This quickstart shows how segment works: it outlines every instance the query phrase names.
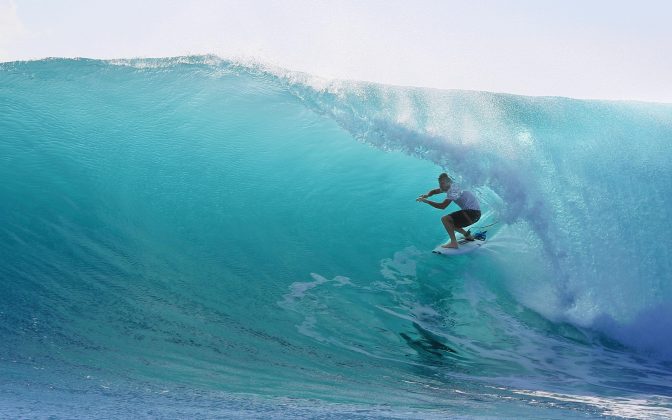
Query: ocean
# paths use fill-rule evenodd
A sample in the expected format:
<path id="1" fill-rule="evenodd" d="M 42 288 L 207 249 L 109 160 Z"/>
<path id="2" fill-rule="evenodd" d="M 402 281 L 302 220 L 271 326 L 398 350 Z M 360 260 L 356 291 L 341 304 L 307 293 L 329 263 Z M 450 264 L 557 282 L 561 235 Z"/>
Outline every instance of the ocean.
<path id="1" fill-rule="evenodd" d="M 267 65 L 206 56 L 145 59 L 49 59 L 0 63 L 0 417 L 9 418 L 606 418 L 672 418 L 672 210 L 672 104 L 520 96 L 501 93 L 392 86 L 360 81 L 332 80 Z M 448 238 L 439 218 L 446 213 L 414 200 L 435 187 L 441 171 L 478 196 L 484 215 L 472 230 L 487 231 L 488 243 L 470 254 L 446 257 L 430 251 Z"/>

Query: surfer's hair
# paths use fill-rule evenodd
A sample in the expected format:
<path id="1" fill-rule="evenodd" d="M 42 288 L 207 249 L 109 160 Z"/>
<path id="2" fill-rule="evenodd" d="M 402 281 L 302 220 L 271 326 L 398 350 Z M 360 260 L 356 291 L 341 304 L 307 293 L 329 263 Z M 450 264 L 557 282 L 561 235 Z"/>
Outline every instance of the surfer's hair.
<path id="1" fill-rule="evenodd" d="M 452 182 L 452 180 L 448 175 L 447 173 L 441 173 L 438 178 L 439 181 L 443 180 L 441 179 L 445 179 L 449 182 Z"/>

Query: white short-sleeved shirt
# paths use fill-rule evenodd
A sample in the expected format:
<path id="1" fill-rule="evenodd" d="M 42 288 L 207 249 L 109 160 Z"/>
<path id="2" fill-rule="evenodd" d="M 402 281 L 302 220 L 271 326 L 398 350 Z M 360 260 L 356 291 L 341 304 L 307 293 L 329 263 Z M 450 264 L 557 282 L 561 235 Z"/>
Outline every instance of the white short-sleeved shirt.
<path id="1" fill-rule="evenodd" d="M 463 210 L 480 210 L 480 206 L 478 201 L 474 194 L 469 191 L 462 190 L 454 184 L 452 184 L 450 189 L 446 192 L 447 198 L 453 201 Z"/>

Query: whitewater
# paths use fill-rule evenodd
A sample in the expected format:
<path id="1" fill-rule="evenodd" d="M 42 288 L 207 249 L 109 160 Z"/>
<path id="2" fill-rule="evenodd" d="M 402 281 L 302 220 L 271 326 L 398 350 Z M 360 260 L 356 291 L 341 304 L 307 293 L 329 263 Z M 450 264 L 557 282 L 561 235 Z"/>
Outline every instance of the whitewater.
<path id="1" fill-rule="evenodd" d="M 521 96 L 499 93 L 392 86 L 360 81 L 332 80 L 266 65 L 207 56 L 105 60 L 58 58 L 0 63 L 0 417 L 115 417 L 582 418 L 672 418 L 672 227 L 672 104 Z M 473 253 L 449 258 L 430 251 L 447 237 L 439 220 L 444 213 L 414 200 L 437 185 L 437 176 L 444 171 L 478 196 L 484 215 L 474 228 L 488 231 L 488 244 Z"/>

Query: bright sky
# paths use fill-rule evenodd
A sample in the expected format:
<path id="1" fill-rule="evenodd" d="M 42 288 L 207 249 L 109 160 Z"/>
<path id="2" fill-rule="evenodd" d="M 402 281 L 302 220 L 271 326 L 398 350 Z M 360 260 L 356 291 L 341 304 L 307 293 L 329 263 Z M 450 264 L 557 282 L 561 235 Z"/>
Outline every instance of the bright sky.
<path id="1" fill-rule="evenodd" d="M 0 0 L 0 61 L 41 58 L 49 56 L 107 58 L 134 57 L 153 57 L 213 53 L 225 58 L 243 57 L 331 78 L 367 80 L 390 84 L 494 91 L 533 95 L 555 95 L 582 98 L 629 99 L 672 103 L 672 1 L 666 0 L 463 0 L 329 0 L 185 0 L 181 1 L 163 0 Z"/>

